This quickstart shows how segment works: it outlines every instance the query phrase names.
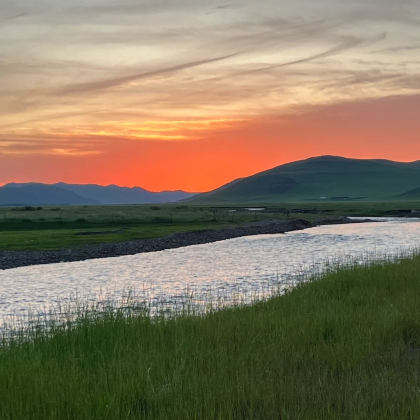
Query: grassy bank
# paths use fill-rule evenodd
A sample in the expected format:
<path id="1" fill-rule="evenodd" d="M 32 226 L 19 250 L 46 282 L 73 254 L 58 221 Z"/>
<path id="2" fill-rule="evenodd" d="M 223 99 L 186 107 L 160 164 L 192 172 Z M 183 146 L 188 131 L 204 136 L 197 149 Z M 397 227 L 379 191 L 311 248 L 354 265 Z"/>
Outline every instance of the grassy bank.
<path id="1" fill-rule="evenodd" d="M 248 204 L 232 207 L 215 206 L 215 207 L 176 204 L 156 205 L 98 206 L 25 207 L 6 208 L 0 206 L 0 251 L 37 250 L 50 250 L 75 247 L 84 245 L 161 237 L 175 232 L 205 229 L 218 229 L 237 226 L 254 220 L 301 218 L 312 221 L 322 218 L 341 216 L 375 216 L 408 215 L 414 209 L 420 209 L 420 202 L 340 202 L 334 203 L 307 202 L 303 203 L 283 203 L 267 205 L 265 212 L 257 212 L 247 211 Z M 106 232 L 100 235 L 79 235 L 83 233 L 98 233 Z"/>
<path id="2" fill-rule="evenodd" d="M 52 250 L 101 243 L 127 241 L 162 237 L 169 234 L 181 231 L 189 231 L 205 229 L 220 229 L 242 225 L 248 222 L 270 218 L 282 220 L 288 219 L 294 216 L 282 211 L 268 214 L 261 214 L 239 209 L 232 213 L 226 208 L 199 207 L 179 205 L 166 205 L 130 206 L 78 206 L 48 207 L 37 208 L 33 207 L 0 208 L 0 250 L 12 251 L 29 250 Z M 306 218 L 313 221 L 319 216 L 310 214 Z"/>
<path id="3" fill-rule="evenodd" d="M 160 237 L 180 231 L 188 231 L 204 229 L 220 229 L 241 224 L 255 220 L 255 215 L 246 212 L 239 214 L 231 215 L 228 211 L 220 209 L 213 211 L 209 208 L 165 205 L 155 206 L 64 206 L 60 208 L 31 208 L 27 210 L 23 208 L 0 208 L 0 250 L 14 251 L 23 250 L 50 250 L 102 243 L 126 241 Z M 279 214 L 275 218 L 285 219 L 285 214 Z M 101 232 L 106 232 L 100 235 L 94 234 Z"/>
<path id="4" fill-rule="evenodd" d="M 77 327 L 64 330 L 59 328 L 48 338 L 38 331 L 29 344 L 15 343 L 0 348 L 0 419 L 227 419 L 361 419 L 420 419 L 420 257 L 400 262 L 366 268 L 361 267 L 330 274 L 320 280 L 298 288 L 287 295 L 248 307 L 229 309 L 202 317 L 183 317 L 171 320 L 152 321 L 146 316 L 124 317 L 120 314 L 109 314 L 100 320 L 82 319 Z"/>

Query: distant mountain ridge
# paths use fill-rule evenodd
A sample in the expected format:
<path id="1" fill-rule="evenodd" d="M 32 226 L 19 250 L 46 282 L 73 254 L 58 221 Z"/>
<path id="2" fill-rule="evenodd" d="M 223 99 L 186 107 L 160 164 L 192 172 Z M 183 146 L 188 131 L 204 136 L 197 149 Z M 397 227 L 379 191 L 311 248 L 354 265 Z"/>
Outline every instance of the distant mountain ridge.
<path id="1" fill-rule="evenodd" d="M 377 159 L 352 159 L 334 156 L 320 156 L 282 165 L 246 178 L 237 179 L 214 190 L 206 193 L 189 193 L 182 191 L 166 191 L 155 193 L 139 187 L 128 188 L 114 185 L 104 186 L 89 184 L 84 185 L 60 183 L 51 185 L 36 183 L 17 184 L 13 183 L 0 187 L 0 205 L 45 205 L 72 204 L 76 205 L 111 204 L 151 204 L 181 201 L 196 204 L 273 203 L 324 200 L 420 200 L 420 161 L 404 163 Z"/>
<path id="2" fill-rule="evenodd" d="M 374 200 L 380 200 L 420 198 L 420 161 L 406 163 L 375 159 L 352 159 L 334 156 L 320 156 L 299 161 L 288 163 L 243 179 L 238 180 L 208 193 L 203 193 L 186 200 L 192 204 L 244 203 L 263 202 L 271 203 L 316 200 L 324 199 L 335 200 L 357 199 Z"/>
<path id="3" fill-rule="evenodd" d="M 103 186 L 92 184 L 68 184 L 60 182 L 55 184 L 29 183 L 10 183 L 0 188 L 0 205 L 50 205 L 67 204 L 71 205 L 128 204 L 150 204 L 172 202 L 176 202 L 193 196 L 196 194 L 182 191 L 166 191 L 155 193 L 139 187 L 120 187 L 115 185 Z"/>
<path id="4" fill-rule="evenodd" d="M 85 197 L 89 197 L 103 204 L 150 204 L 157 203 L 174 202 L 192 197 L 196 193 L 190 193 L 178 190 L 179 191 L 172 191 L 152 192 L 140 187 L 120 187 L 116 185 L 103 186 L 92 184 L 85 185 L 58 183 L 57 186 Z"/>

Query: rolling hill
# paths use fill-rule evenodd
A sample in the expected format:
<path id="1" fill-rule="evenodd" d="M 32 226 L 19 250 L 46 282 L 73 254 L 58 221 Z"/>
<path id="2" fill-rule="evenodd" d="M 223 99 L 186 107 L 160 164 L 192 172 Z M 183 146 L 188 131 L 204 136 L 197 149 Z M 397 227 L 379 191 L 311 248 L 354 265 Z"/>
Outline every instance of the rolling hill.
<path id="1" fill-rule="evenodd" d="M 93 184 L 85 185 L 59 183 L 52 185 L 36 183 L 27 183 L 23 184 L 15 183 L 10 183 L 0 188 L 0 205 L 54 205 L 59 204 L 82 205 L 117 204 L 146 204 L 174 202 L 191 197 L 195 194 L 181 191 L 166 191 L 158 193 L 151 192 L 138 187 L 131 188 L 123 187 L 119 187 L 115 185 L 103 186 Z"/>
<path id="2" fill-rule="evenodd" d="M 386 160 L 362 160 L 331 156 L 320 156 L 279 166 L 238 181 L 209 193 L 199 194 L 187 201 L 191 203 L 237 203 L 297 201 L 318 200 L 322 199 L 333 200 L 357 199 L 378 200 L 403 199 L 405 193 L 420 187 L 420 161 L 405 163 Z"/>
<path id="3" fill-rule="evenodd" d="M 85 185 L 58 183 L 56 186 L 73 192 L 79 195 L 93 199 L 103 204 L 150 204 L 157 203 L 174 202 L 194 196 L 195 194 L 182 191 L 174 191 L 152 192 L 139 187 L 120 187 L 115 185 L 103 186 L 92 184 Z"/>
<path id="4" fill-rule="evenodd" d="M 402 199 L 412 200 L 416 200 L 420 199 L 420 187 L 408 191 L 398 196 Z"/>
<path id="5" fill-rule="evenodd" d="M 90 198 L 83 197 L 75 193 L 55 186 L 42 184 L 35 184 L 23 185 L 15 184 L 15 186 L 5 186 L 0 188 L 0 205 L 56 205 L 63 204 L 86 205 L 100 204 L 97 201 Z"/>

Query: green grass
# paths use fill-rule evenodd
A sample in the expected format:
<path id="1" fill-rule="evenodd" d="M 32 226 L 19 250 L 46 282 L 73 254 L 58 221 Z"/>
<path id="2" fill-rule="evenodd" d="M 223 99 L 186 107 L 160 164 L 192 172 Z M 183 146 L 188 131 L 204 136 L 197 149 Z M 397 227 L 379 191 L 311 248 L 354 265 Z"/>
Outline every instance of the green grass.
<path id="1" fill-rule="evenodd" d="M 180 231 L 188 231 L 204 229 L 220 229 L 231 226 L 231 223 L 214 223 L 210 222 L 204 223 L 175 223 L 171 224 L 163 223 L 151 223 L 143 225 L 139 225 L 127 223 L 122 225 L 118 224 L 99 223 L 93 226 L 82 227 L 65 225 L 59 228 L 51 229 L 40 229 L 28 231 L 24 230 L 13 230 L 1 232 L 0 249 L 11 251 L 30 250 L 54 250 L 62 248 L 72 248 L 92 244 L 126 241 L 159 237 Z M 109 231 L 109 229 L 115 230 L 122 229 L 126 229 L 120 233 L 92 236 L 79 236 L 75 233 L 90 231 L 94 232 Z"/>
<path id="2" fill-rule="evenodd" d="M 46 207 L 41 210 L 25 211 L 15 208 L 0 208 L 0 250 L 16 251 L 21 250 L 52 250 L 62 248 L 67 248 L 100 243 L 125 241 L 161 237 L 175 232 L 207 229 L 219 229 L 240 225 L 244 223 L 269 217 L 283 220 L 287 217 L 282 213 L 267 216 L 244 212 L 230 213 L 225 209 L 218 209 L 214 210 L 208 207 L 177 205 L 128 206 L 80 206 Z M 100 232 L 103 231 L 122 231 L 114 234 L 86 236 L 76 234 L 83 232 Z"/>
<path id="3" fill-rule="evenodd" d="M 194 205 L 148 205 L 104 206 L 75 206 L 45 207 L 40 210 L 23 211 L 23 209 L 0 207 L 0 250 L 16 251 L 23 250 L 50 250 L 76 247 L 84 245 L 161 237 L 175 232 L 205 229 L 219 229 L 241 225 L 255 220 L 272 219 L 302 218 L 311 221 L 332 216 L 384 216 L 409 214 L 412 209 L 420 209 L 420 202 L 410 201 L 390 201 L 388 202 L 338 202 L 330 203 L 318 202 L 312 203 L 304 202 L 271 204 L 261 203 L 270 212 L 253 214 L 243 209 L 256 205 L 247 203 L 229 207 L 237 212 L 231 213 L 226 206 L 213 207 Z M 122 231 L 112 234 L 93 236 L 78 236 L 79 232 L 99 232 L 102 231 Z"/>
<path id="4" fill-rule="evenodd" d="M 225 188 L 191 198 L 191 203 L 204 204 L 217 203 L 266 202 L 276 203 L 281 202 L 316 201 L 321 197 L 326 197 L 330 200 L 334 197 L 350 197 L 357 200 L 374 201 L 394 200 L 405 199 L 400 195 L 409 192 L 407 198 L 419 200 L 420 196 L 420 162 L 405 163 L 380 160 L 362 160 L 328 156 L 322 156 L 301 161 L 289 163 L 238 181 Z"/>
<path id="5" fill-rule="evenodd" d="M 304 202 L 280 203 L 276 205 L 272 203 L 260 203 L 262 207 L 273 208 L 281 208 L 290 211 L 290 217 L 307 216 L 301 212 L 307 210 L 312 211 L 316 214 L 318 218 L 327 217 L 330 215 L 337 215 L 359 217 L 378 217 L 401 216 L 406 216 L 410 214 L 412 210 L 420 210 L 420 201 L 401 201 L 391 200 L 389 201 L 359 201 L 327 202 L 320 201 L 312 202 Z"/>
<path id="6" fill-rule="evenodd" d="M 187 419 L 282 419 L 299 420 L 350 419 L 355 420 L 420 419 L 420 256 L 399 262 L 369 267 L 355 267 L 329 274 L 322 279 L 302 286 L 283 297 L 277 297 L 253 306 L 228 309 L 202 317 L 185 316 L 174 319 L 151 319 L 146 316 L 125 317 L 120 313 L 110 312 L 101 319 L 83 318 L 76 327 L 58 328 L 48 338 L 42 331 L 34 329 L 29 342 L 16 342 L 0 348 L 0 419 L 60 419 Z"/>

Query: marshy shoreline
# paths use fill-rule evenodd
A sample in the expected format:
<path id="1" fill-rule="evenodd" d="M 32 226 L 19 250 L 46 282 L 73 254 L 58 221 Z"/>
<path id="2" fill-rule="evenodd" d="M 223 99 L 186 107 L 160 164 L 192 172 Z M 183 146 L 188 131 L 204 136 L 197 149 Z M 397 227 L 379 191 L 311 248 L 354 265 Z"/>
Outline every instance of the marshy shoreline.
<path id="1" fill-rule="evenodd" d="M 335 420 L 339 418 L 365 420 L 420 419 L 420 408 L 418 367 L 420 363 L 419 255 L 414 253 L 406 259 L 365 266 L 356 265 L 334 270 L 281 296 L 275 296 L 252 305 L 237 306 L 214 311 L 202 317 L 185 311 L 174 317 L 150 317 L 146 311 L 126 312 L 120 307 L 107 304 L 99 313 L 86 307 L 74 323 L 65 320 L 51 325 L 52 330 L 45 330 L 42 317 L 35 323 L 13 331 L 13 339 L 0 341 L 0 419 L 60 420 L 64 419 L 149 420 L 183 419 L 276 420 Z"/>
<path id="2" fill-rule="evenodd" d="M 343 224 L 371 222 L 371 219 L 355 220 L 345 217 L 322 219 L 315 222 L 310 222 L 303 219 L 298 219 L 281 221 L 277 220 L 264 220 L 250 223 L 240 226 L 222 229 L 209 229 L 185 232 L 181 231 L 163 237 L 148 239 L 89 245 L 71 249 L 63 249 L 48 251 L 0 251 L 0 270 L 3 270 L 34 265 L 40 265 L 67 262 L 85 261 L 85 260 L 115 257 L 160 251 L 194 245 L 210 243 L 239 237 L 266 234 L 280 234 L 314 227 L 322 225 Z"/>

